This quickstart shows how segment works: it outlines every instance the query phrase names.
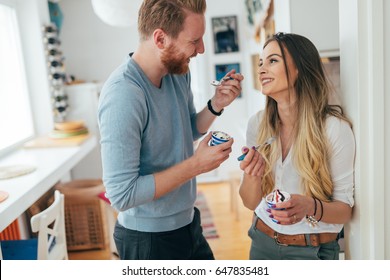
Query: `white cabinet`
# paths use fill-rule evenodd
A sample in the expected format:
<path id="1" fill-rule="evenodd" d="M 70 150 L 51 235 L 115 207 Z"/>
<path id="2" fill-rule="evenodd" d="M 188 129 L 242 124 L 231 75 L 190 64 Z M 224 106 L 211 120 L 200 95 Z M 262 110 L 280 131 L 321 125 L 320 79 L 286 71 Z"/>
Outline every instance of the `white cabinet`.
<path id="1" fill-rule="evenodd" d="M 100 137 L 98 128 L 97 115 L 98 101 L 101 85 L 93 83 L 84 83 L 81 84 L 66 86 L 65 91 L 68 97 L 69 109 L 67 113 L 66 120 L 84 120 L 85 123 L 90 133 L 96 135 L 98 142 L 94 149 L 73 168 L 71 172 L 72 179 L 102 179 L 102 169 L 100 147 Z"/>
<path id="2" fill-rule="evenodd" d="M 305 36 L 311 40 L 316 46 L 322 57 L 333 56 L 339 56 L 339 0 L 274 0 L 274 6 L 275 32 L 290 32 Z"/>

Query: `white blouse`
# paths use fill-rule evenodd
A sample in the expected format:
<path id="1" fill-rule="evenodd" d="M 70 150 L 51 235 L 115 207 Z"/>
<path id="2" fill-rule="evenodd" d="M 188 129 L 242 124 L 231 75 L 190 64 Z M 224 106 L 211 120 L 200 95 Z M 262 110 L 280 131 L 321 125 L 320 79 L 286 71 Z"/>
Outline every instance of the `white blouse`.
<path id="1" fill-rule="evenodd" d="M 326 122 L 326 130 L 332 149 L 332 154 L 330 160 L 331 177 L 333 182 L 333 199 L 348 204 L 352 207 L 354 203 L 353 193 L 354 189 L 354 169 L 355 147 L 355 141 L 353 133 L 348 123 L 335 117 L 329 116 Z M 300 221 L 292 225 L 281 225 L 273 222 L 266 211 L 267 207 L 264 197 L 255 210 L 256 215 L 260 218 L 269 226 L 278 232 L 286 234 L 316 233 L 323 232 L 340 232 L 344 224 L 330 224 L 320 221 L 315 227 L 311 227 L 304 218 Z M 276 164 L 273 168 L 274 174 L 275 187 L 292 194 L 303 194 L 300 190 L 300 178 L 296 169 L 293 164 L 290 152 L 282 163 L 282 156 L 277 160 Z M 257 134 L 263 111 L 259 111 L 249 119 L 246 136 L 248 148 L 256 145 Z"/>

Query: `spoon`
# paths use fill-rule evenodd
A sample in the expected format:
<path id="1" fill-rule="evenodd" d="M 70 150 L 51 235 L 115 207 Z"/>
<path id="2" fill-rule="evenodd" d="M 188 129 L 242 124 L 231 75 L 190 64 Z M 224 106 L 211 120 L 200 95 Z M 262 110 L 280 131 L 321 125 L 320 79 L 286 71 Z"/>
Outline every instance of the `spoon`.
<path id="1" fill-rule="evenodd" d="M 219 80 L 215 80 L 211 81 L 211 85 L 215 86 L 219 86 L 221 85 L 223 81 L 232 80 L 233 78 L 229 76 L 227 76 L 223 77 L 221 80 L 217 81 Z"/>
<path id="2" fill-rule="evenodd" d="M 274 136 L 269 138 L 265 141 L 265 142 L 256 146 L 255 145 L 255 150 L 258 150 L 260 147 L 269 145 L 276 140 L 276 137 Z M 246 154 L 245 152 L 244 154 L 243 154 L 237 158 L 238 161 L 242 161 L 245 158 Z"/>

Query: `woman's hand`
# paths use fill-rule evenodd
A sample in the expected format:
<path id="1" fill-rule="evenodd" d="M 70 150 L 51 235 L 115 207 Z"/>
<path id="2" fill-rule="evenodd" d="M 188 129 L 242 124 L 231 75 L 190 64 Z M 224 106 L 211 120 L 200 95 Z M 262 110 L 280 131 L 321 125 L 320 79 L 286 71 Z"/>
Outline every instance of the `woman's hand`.
<path id="1" fill-rule="evenodd" d="M 301 221 L 302 219 L 306 218 L 306 215 L 313 215 L 314 211 L 314 205 L 313 198 L 302 195 L 296 194 L 292 194 L 290 199 L 285 202 L 276 203 L 275 208 L 280 209 L 280 210 L 273 209 L 269 209 L 270 217 L 276 220 L 283 225 L 289 225 L 294 224 Z"/>
<path id="2" fill-rule="evenodd" d="M 293 194 L 289 201 L 278 203 L 274 206 L 277 208 L 284 208 L 284 210 L 268 209 L 271 216 L 269 217 L 276 220 L 283 225 L 289 225 L 294 224 L 309 216 L 315 216 L 316 220 L 321 219 L 321 222 L 339 224 L 344 224 L 350 221 L 352 216 L 352 208 L 349 204 L 339 201 L 324 202 L 320 203 L 319 200 L 315 203 L 312 197 L 308 197 L 303 195 Z"/>
<path id="3" fill-rule="evenodd" d="M 262 178 L 264 171 L 265 162 L 261 155 L 255 150 L 255 147 L 250 148 L 246 147 L 242 147 L 242 153 L 246 155 L 244 159 L 240 163 L 240 169 L 244 171 L 244 175 L 241 184 L 239 193 L 242 199 L 244 206 L 251 210 L 254 210 L 260 202 L 262 198 L 261 183 Z"/>
<path id="4" fill-rule="evenodd" d="M 255 149 L 255 147 L 250 148 L 246 147 L 242 147 L 242 153 L 246 155 L 244 159 L 240 162 L 240 169 L 244 171 L 247 174 L 253 176 L 261 177 L 262 176 L 264 172 L 265 162 L 262 156 Z"/>

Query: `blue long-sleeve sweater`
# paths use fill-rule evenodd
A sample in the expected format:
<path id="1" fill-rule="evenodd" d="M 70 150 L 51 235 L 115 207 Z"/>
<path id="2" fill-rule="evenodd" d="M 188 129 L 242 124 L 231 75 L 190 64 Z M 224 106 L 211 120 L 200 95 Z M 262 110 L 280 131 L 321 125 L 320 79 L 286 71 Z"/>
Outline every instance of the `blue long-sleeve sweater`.
<path id="1" fill-rule="evenodd" d="M 110 76 L 103 86 L 99 100 L 98 116 L 101 141 L 101 147 L 103 170 L 103 179 L 107 194 L 112 206 L 119 211 L 118 220 L 121 225 L 130 229 L 148 232 L 159 232 L 177 229 L 190 223 L 193 217 L 193 208 L 196 195 L 196 182 L 194 178 L 161 198 L 154 200 L 155 188 L 154 173 L 164 170 L 188 158 L 193 155 L 193 142 L 202 136 L 196 129 L 196 112 L 193 102 L 193 97 L 190 87 L 190 75 L 167 75 L 163 77 L 160 89 L 155 87 L 150 81 L 136 62 L 129 56 Z"/>

